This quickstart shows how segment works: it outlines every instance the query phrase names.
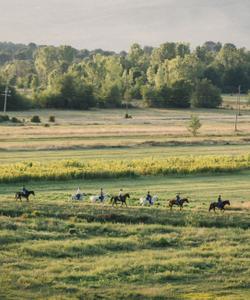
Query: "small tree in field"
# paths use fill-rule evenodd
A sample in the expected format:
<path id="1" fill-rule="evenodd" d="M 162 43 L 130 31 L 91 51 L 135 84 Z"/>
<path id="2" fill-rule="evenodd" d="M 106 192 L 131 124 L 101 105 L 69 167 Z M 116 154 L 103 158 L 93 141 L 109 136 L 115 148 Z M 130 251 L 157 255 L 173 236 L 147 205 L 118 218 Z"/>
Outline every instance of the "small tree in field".
<path id="1" fill-rule="evenodd" d="M 191 132 L 193 136 L 196 136 L 198 132 L 198 131 L 201 127 L 202 125 L 198 116 L 194 115 L 191 115 L 191 118 L 189 122 L 188 127 L 189 132 Z"/>

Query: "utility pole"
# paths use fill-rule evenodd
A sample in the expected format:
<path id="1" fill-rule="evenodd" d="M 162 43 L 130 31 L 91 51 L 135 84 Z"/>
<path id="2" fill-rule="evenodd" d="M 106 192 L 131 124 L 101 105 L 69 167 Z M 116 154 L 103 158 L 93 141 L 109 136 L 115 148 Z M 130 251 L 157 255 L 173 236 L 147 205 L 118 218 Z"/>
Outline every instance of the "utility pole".
<path id="1" fill-rule="evenodd" d="M 8 85 L 6 85 L 5 91 L 2 95 L 4 96 L 4 104 L 3 111 L 5 115 L 7 108 L 7 101 L 8 97 L 12 96 L 11 95 L 11 92 L 8 87 Z"/>
<path id="2" fill-rule="evenodd" d="M 240 112 L 240 102 L 241 98 L 240 100 L 241 94 L 241 87 L 239 84 L 238 91 L 236 105 L 235 123 L 235 127 L 234 129 L 236 133 L 238 130 L 238 115 L 239 117 L 241 113 Z"/>
<path id="3" fill-rule="evenodd" d="M 240 104 L 241 98 L 241 87 L 239 84 L 238 91 L 238 115 L 240 116 L 241 115 L 241 111 L 240 107 L 241 103 Z"/>

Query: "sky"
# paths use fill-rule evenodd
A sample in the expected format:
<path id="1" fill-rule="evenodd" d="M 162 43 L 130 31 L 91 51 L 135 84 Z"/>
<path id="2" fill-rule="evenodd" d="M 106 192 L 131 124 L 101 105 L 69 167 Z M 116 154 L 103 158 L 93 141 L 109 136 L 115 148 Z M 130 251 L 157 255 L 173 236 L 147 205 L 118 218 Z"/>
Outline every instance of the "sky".
<path id="1" fill-rule="evenodd" d="M 188 42 L 194 47 L 203 43 L 208 40 L 226 42 L 231 42 L 240 47 L 250 48 L 250 0 L 244 0 L 114 0 L 0 0 L 0 41 L 9 41 L 17 43 L 27 43 L 34 42 L 38 44 L 63 45 L 70 45 L 79 49 L 94 49 L 99 48 L 117 51 L 128 50 L 130 45 L 136 42 L 142 45 L 157 46 L 167 41 Z"/>

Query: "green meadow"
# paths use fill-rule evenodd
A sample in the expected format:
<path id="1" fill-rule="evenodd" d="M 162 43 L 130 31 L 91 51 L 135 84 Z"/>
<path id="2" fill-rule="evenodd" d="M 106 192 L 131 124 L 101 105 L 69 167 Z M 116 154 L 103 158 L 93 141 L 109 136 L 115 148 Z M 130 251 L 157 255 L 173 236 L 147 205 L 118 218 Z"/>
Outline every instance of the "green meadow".
<path id="1" fill-rule="evenodd" d="M 45 180 L 29 180 L 25 182 L 26 187 L 35 191 L 35 197 L 31 197 L 29 202 L 16 202 L 13 194 L 21 189 L 24 182 L 20 180 L 0 184 L 0 299 L 145 299 L 240 300 L 250 299 L 250 167 L 245 167 L 223 172 L 172 173 L 117 177 L 115 173 L 108 178 Z M 82 163 L 94 161 L 113 162 L 154 159 L 164 161 L 173 157 L 187 160 L 191 157 L 203 159 L 229 156 L 233 159 L 249 155 L 250 123 L 247 109 L 239 121 L 239 133 L 233 131 L 234 115 L 231 109 L 209 110 L 151 110 L 138 109 L 131 111 L 133 120 L 124 120 L 122 110 L 115 110 L 82 112 L 56 111 L 32 111 L 11 114 L 26 120 L 23 126 L 0 125 L 0 163 L 2 169 L 16 163 L 30 162 L 60 166 L 62 160 L 76 160 Z M 117 194 L 120 188 L 129 193 L 128 207 L 112 207 L 108 200 L 103 204 L 90 202 L 89 197 L 99 193 L 101 187 L 108 194 Z M 197 137 L 192 137 L 186 128 L 191 112 L 199 115 L 203 125 Z M 208 212 L 209 203 L 217 200 L 219 194 L 231 203 L 224 212 Z M 176 207 L 170 212 L 168 200 L 174 198 L 177 193 L 189 198 L 189 204 L 181 211 Z M 154 207 L 141 207 L 138 200 L 148 192 L 159 197 Z M 84 201 L 74 202 L 69 199 L 79 186 L 86 195 Z M 35 114 L 41 114 L 42 124 L 30 124 L 29 117 Z M 56 115 L 56 124 L 45 127 L 49 115 Z"/>

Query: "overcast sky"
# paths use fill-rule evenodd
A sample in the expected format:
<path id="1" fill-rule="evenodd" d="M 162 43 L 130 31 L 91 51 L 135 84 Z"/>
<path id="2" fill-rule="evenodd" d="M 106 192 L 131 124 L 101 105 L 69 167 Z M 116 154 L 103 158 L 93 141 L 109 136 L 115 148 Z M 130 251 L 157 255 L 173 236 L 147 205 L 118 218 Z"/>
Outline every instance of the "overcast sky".
<path id="1" fill-rule="evenodd" d="M 99 48 L 118 51 L 127 50 L 132 43 L 137 42 L 143 45 L 151 45 L 155 46 L 166 41 L 183 41 L 190 42 L 193 47 L 208 40 L 227 42 L 232 42 L 239 46 L 245 46 L 250 49 L 250 0 L 118 0 L 0 0 L 0 41 L 8 41 L 25 43 L 34 42 L 38 44 L 68 44 L 78 48 L 86 48 L 90 49 Z"/>

